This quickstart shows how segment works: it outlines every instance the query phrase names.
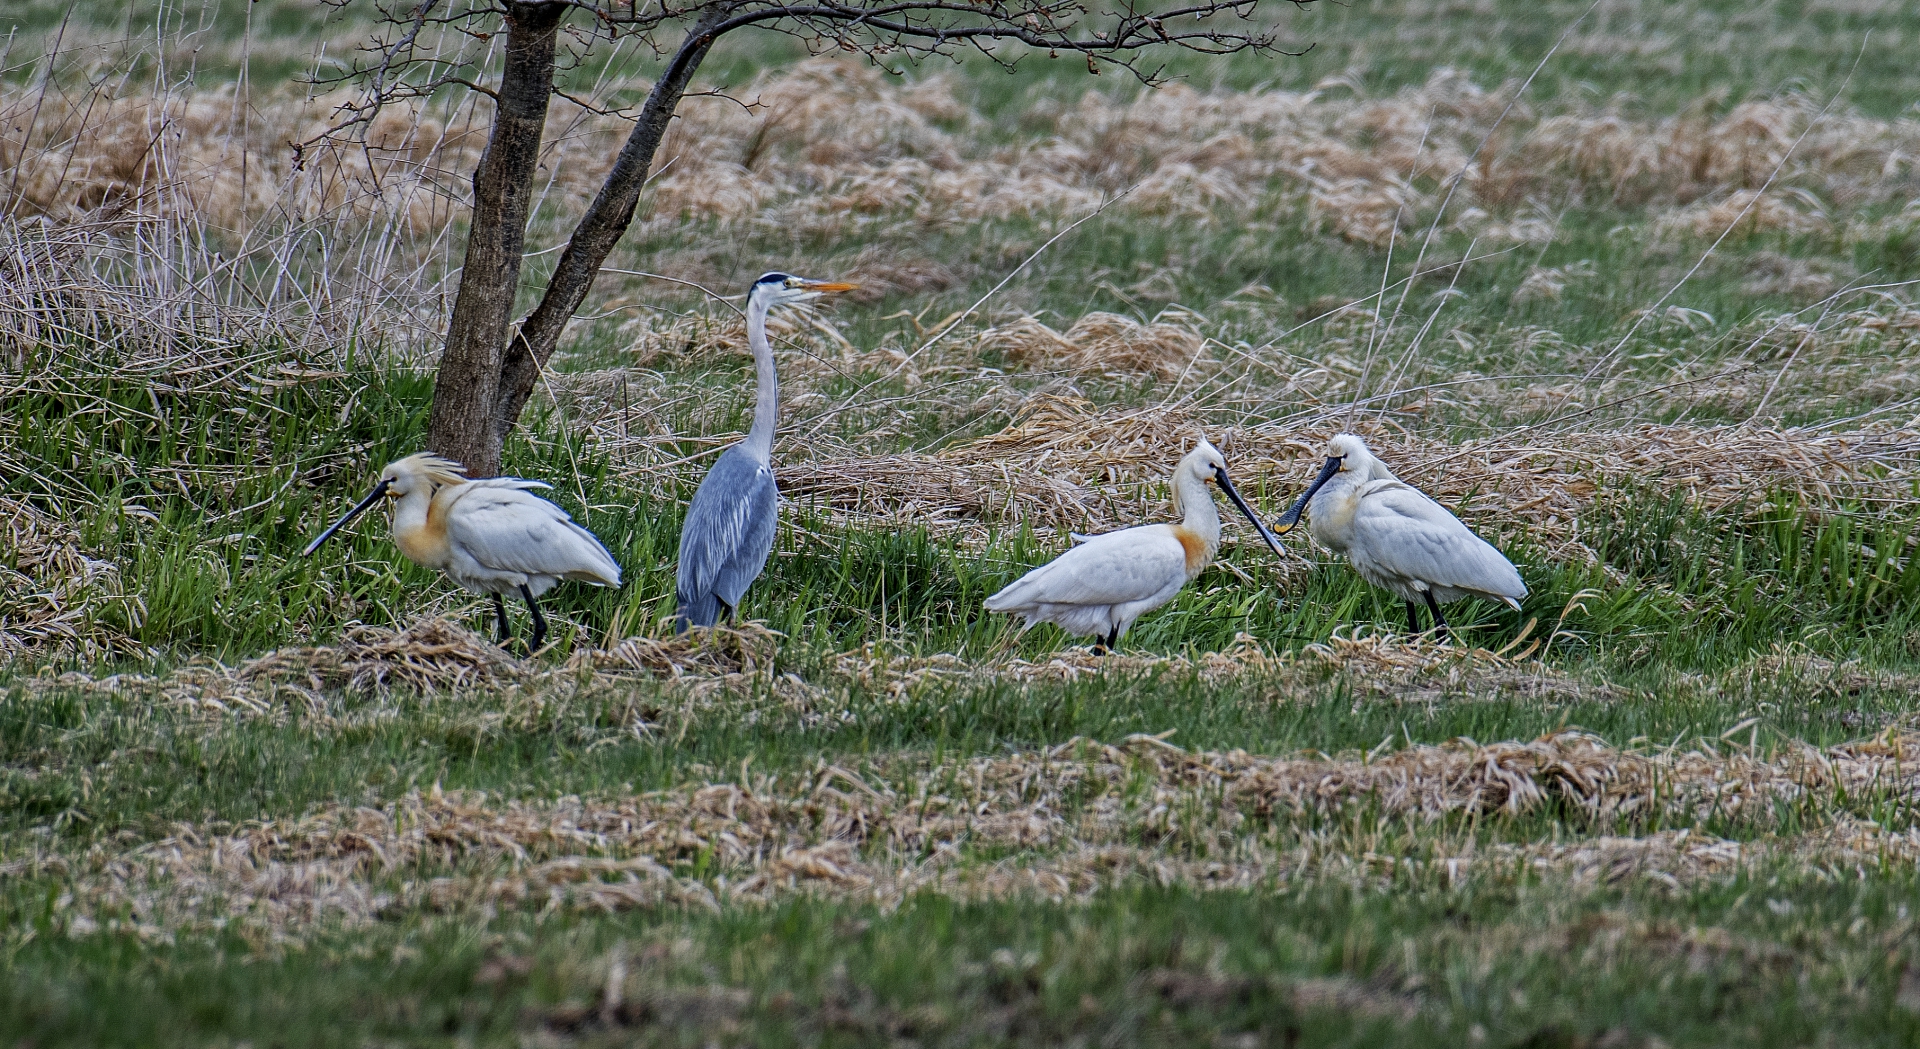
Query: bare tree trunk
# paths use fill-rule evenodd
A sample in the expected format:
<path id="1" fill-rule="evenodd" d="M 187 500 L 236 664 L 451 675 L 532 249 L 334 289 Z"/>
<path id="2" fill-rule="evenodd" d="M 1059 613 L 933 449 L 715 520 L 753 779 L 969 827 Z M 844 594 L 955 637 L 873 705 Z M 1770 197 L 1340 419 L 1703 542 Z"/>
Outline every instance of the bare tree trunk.
<path id="1" fill-rule="evenodd" d="M 559 261 L 540 303 L 522 326 L 507 351 L 493 405 L 491 439 L 496 452 L 515 423 L 530 396 L 541 369 L 553 353 L 565 328 L 588 294 L 598 272 L 632 220 L 659 144 L 691 79 L 718 36 L 713 29 L 727 18 L 727 5 L 715 4 L 704 9 L 646 99 L 637 121 L 594 201 L 579 223 Z"/>
<path id="2" fill-rule="evenodd" d="M 546 0 L 542 2 L 508 2 L 505 64 L 488 146 L 474 176 L 475 197 L 463 271 L 445 343 L 430 414 L 428 447 L 466 466 L 471 477 L 489 477 L 500 472 L 501 441 L 494 424 L 505 345 L 515 299 L 542 135 L 553 83 L 557 34 L 568 5 Z"/>

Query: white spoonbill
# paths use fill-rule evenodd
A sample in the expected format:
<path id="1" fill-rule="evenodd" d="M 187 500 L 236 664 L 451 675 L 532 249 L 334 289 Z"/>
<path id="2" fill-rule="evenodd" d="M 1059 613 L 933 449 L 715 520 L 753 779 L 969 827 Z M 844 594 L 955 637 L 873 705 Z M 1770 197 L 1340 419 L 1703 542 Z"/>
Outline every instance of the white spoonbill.
<path id="1" fill-rule="evenodd" d="M 1453 514 L 1416 489 L 1397 479 L 1356 434 L 1340 434 L 1328 441 L 1325 464 L 1311 485 L 1274 524 L 1273 530 L 1282 536 L 1297 526 L 1302 509 L 1311 509 L 1310 532 L 1318 542 L 1348 559 L 1361 578 L 1400 597 L 1406 604 L 1410 632 L 1419 633 L 1416 602 L 1426 603 L 1436 627 L 1451 633 L 1438 604 L 1476 596 L 1501 601 L 1518 611 L 1528 591 L 1516 569 L 1505 556 L 1462 524 Z"/>
<path id="2" fill-rule="evenodd" d="M 766 331 L 767 312 L 774 306 L 811 301 L 824 293 L 854 290 L 854 283 L 814 281 L 774 271 L 759 278 L 749 292 L 746 309 L 748 337 L 757 372 L 757 399 L 748 438 L 724 451 L 696 491 L 683 525 L 677 576 L 677 629 L 683 633 L 689 626 L 713 627 L 723 610 L 731 618 L 749 586 L 762 571 L 775 539 L 778 495 L 771 462 L 778 407 L 777 373 Z"/>
<path id="3" fill-rule="evenodd" d="M 1182 587 L 1205 569 L 1217 553 L 1222 523 L 1205 482 L 1215 481 L 1276 553 L 1277 544 L 1230 482 L 1223 455 L 1202 437 L 1175 469 L 1171 481 L 1174 509 L 1183 515 L 1182 523 L 1135 526 L 1092 536 L 986 599 L 987 610 L 1022 615 L 1028 628 L 1039 622 L 1052 622 L 1074 635 L 1093 635 L 1100 639 L 1096 646 L 1112 650 L 1136 618 L 1170 601 Z"/>
<path id="4" fill-rule="evenodd" d="M 548 628 L 535 599 L 562 579 L 619 587 L 621 570 L 597 538 L 574 522 L 562 508 L 529 492 L 552 487 L 544 482 L 508 477 L 467 480 L 462 466 L 431 453 L 419 453 L 387 465 L 373 491 L 303 549 L 303 556 L 311 555 L 329 538 L 382 497 L 396 500 L 392 528 L 393 541 L 410 560 L 438 571 L 470 591 L 493 595 L 502 645 L 510 635 L 503 593 L 519 593 L 530 609 L 533 631 L 528 651 L 538 651 Z"/>

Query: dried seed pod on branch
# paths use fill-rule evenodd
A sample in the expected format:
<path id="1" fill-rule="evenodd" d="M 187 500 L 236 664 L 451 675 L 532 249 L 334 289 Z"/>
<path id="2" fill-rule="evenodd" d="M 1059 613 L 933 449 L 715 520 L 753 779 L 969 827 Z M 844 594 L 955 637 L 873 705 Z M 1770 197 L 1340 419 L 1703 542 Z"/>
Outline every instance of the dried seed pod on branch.
<path id="1" fill-rule="evenodd" d="M 341 79 L 358 81 L 362 97 L 342 108 L 329 136 L 350 136 L 365 129 L 385 105 L 462 89 L 481 92 L 493 100 L 494 119 L 487 148 L 473 176 L 473 214 L 459 287 L 446 336 L 430 419 L 429 448 L 466 465 L 472 477 L 497 474 L 503 438 L 518 418 L 541 371 L 616 243 L 630 224 L 669 122 L 701 64 L 721 37 L 740 29 L 779 32 L 801 39 L 813 53 L 843 49 L 888 67 L 971 52 L 1007 66 L 1050 58 L 1083 58 L 1091 74 L 1110 66 L 1153 84 L 1168 49 L 1203 53 L 1278 52 L 1273 27 L 1255 19 L 1259 0 L 1190 0 L 1163 4 L 1134 0 L 702 0 L 691 3 L 585 0 L 330 0 L 338 6 L 366 5 L 377 11 L 383 29 Z M 537 195 L 541 144 L 550 100 L 557 94 L 596 112 L 617 114 L 632 121 L 631 131 L 566 245 L 530 314 L 513 317 L 527 224 Z M 664 63 L 637 110 L 617 105 L 621 77 L 583 74 L 593 51 L 635 44 Z M 573 80 L 586 81 L 600 93 L 572 90 Z"/>

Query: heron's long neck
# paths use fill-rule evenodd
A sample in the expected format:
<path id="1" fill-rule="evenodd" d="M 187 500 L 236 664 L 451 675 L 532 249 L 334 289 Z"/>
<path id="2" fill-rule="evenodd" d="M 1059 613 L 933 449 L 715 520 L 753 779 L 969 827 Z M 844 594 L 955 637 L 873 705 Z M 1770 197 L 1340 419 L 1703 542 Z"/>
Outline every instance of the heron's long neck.
<path id="1" fill-rule="evenodd" d="M 757 396 L 752 426 L 743 447 L 763 463 L 771 463 L 771 452 L 777 423 L 778 383 L 774 360 L 765 329 L 769 304 L 755 295 L 750 298 L 747 312 L 749 343 L 755 360 L 757 377 Z"/>

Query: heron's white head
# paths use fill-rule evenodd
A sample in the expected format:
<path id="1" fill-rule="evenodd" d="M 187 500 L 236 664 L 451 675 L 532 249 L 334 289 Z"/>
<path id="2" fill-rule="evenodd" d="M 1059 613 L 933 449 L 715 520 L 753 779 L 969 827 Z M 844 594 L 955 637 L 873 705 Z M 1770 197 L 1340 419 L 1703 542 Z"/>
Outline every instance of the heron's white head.
<path id="1" fill-rule="evenodd" d="M 780 272 L 770 272 L 760 277 L 749 292 L 749 303 L 761 302 L 767 307 L 804 302 L 819 298 L 823 293 L 852 291 L 859 285 L 846 282 L 826 282 L 807 279 Z"/>

